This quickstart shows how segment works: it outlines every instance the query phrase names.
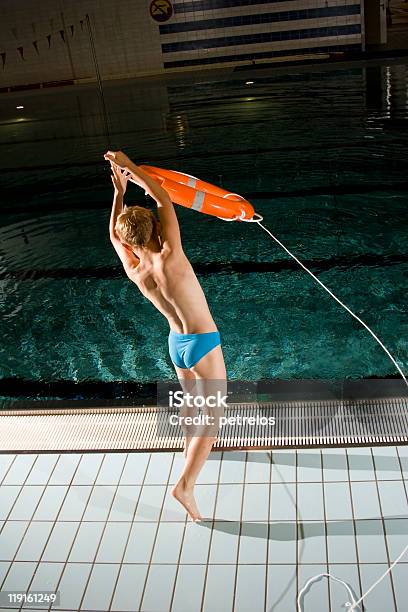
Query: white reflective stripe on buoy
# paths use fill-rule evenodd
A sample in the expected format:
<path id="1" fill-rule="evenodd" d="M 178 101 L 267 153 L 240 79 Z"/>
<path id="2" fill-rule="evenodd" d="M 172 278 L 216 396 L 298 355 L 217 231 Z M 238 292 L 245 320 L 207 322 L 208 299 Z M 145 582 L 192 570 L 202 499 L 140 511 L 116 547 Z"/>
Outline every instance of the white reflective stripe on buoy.
<path id="1" fill-rule="evenodd" d="M 196 187 L 197 179 L 190 177 L 188 179 L 188 186 L 196 188 L 194 187 Z"/>
<path id="2" fill-rule="evenodd" d="M 201 191 L 196 191 L 196 193 L 191 208 L 197 211 L 201 210 L 205 195 L 205 192 Z"/>

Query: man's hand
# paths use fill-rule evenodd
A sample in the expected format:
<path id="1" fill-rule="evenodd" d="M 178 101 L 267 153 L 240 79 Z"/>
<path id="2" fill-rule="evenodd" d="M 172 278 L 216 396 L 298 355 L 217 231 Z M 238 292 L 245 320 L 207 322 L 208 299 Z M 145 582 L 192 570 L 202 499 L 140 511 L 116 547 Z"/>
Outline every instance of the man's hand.
<path id="1" fill-rule="evenodd" d="M 116 164 L 111 162 L 112 175 L 111 176 L 112 182 L 114 186 L 115 192 L 120 195 L 123 196 L 126 191 L 127 184 L 129 177 L 130 179 L 131 174 L 125 170 L 121 170 Z"/>
<path id="2" fill-rule="evenodd" d="M 126 154 L 125 154 L 121 151 L 107 151 L 104 155 L 104 159 L 108 161 L 112 162 L 121 168 L 125 168 L 128 167 L 131 162 L 131 161 Z"/>
<path id="3" fill-rule="evenodd" d="M 115 193 L 119 194 L 119 200 L 123 201 L 122 195 L 126 189 L 127 180 L 131 177 L 133 182 L 140 186 L 149 196 L 156 200 L 161 227 L 163 245 L 175 249 L 181 249 L 181 241 L 179 225 L 172 201 L 168 193 L 162 186 L 139 167 L 134 164 L 122 151 L 108 151 L 104 156 L 105 159 L 111 162 L 113 174 L 112 180 L 115 186 Z M 114 229 L 117 215 L 114 214 L 111 219 L 111 240 L 115 234 Z M 120 168 L 124 168 L 123 172 Z"/>

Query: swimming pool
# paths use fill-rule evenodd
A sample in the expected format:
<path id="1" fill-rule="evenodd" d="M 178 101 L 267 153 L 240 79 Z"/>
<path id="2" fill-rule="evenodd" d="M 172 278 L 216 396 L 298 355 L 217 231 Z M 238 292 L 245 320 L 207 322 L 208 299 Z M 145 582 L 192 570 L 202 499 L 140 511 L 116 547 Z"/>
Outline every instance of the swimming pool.
<path id="1" fill-rule="evenodd" d="M 24 111 L 15 112 L 17 97 L 2 96 L 0 129 L 3 141 L 1 260 L 1 396 L 15 398 L 121 396 L 126 383 L 143 386 L 175 376 L 167 352 L 167 323 L 125 278 L 107 235 L 112 190 L 108 169 L 101 157 L 108 144 L 126 151 L 134 160 L 187 172 L 246 196 L 264 218 L 265 225 L 341 299 L 371 327 L 396 358 L 403 371 L 408 371 L 407 267 L 408 115 L 408 65 L 392 63 L 337 69 L 294 69 L 288 74 L 256 69 L 249 79 L 245 72 L 215 73 L 164 80 L 107 84 L 105 90 L 109 136 L 105 131 L 97 91 L 91 87 L 24 95 Z M 293 260 L 257 227 L 236 223 L 227 223 L 177 207 L 184 246 L 200 278 L 221 333 L 229 378 L 242 380 L 279 379 L 333 379 L 399 376 L 393 365 L 369 333 L 316 284 Z M 126 203 L 146 203 L 143 192 L 131 184 Z"/>

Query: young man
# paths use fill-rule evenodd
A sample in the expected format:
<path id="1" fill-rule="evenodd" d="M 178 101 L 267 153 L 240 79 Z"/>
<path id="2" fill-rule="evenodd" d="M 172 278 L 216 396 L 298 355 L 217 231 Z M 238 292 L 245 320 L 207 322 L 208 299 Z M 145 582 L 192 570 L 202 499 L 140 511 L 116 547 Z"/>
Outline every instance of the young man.
<path id="1" fill-rule="evenodd" d="M 143 295 L 167 318 L 170 327 L 169 340 L 169 353 L 184 391 L 197 387 L 204 395 L 211 389 L 226 389 L 226 373 L 219 333 L 212 317 L 204 294 L 191 265 L 183 251 L 177 217 L 170 197 L 160 185 L 139 168 L 122 152 L 108 151 L 103 157 L 111 162 L 114 196 L 110 222 L 110 238 L 128 276 L 137 286 Z M 210 452 L 216 437 L 213 429 L 201 430 L 205 435 L 193 435 L 191 429 L 187 431 L 184 451 L 185 463 L 181 476 L 172 490 L 172 494 L 186 509 L 192 520 L 198 521 L 202 518 L 197 507 L 193 491 L 198 475 Z M 138 206 L 127 207 L 122 213 L 123 199 L 129 177 L 156 201 L 159 223 L 149 209 Z"/>

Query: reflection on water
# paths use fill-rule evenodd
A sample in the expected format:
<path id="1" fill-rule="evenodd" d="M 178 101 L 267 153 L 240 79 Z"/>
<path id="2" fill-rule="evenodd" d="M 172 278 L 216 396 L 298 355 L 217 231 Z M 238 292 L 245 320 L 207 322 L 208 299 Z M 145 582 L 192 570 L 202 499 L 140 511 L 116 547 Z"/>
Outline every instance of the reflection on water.
<path id="1" fill-rule="evenodd" d="M 250 86 L 243 73 L 195 78 L 190 74 L 171 79 L 105 85 L 105 97 L 112 128 L 111 147 L 125 149 L 137 163 L 148 163 L 184 171 L 248 196 L 278 238 L 369 324 L 390 349 L 404 370 L 408 368 L 406 300 L 408 150 L 408 66 L 396 63 L 308 73 L 303 67 L 290 74 L 252 73 Z M 3 100 L 0 109 L 0 136 L 7 155 L 1 171 L 3 194 L 0 272 L 3 340 L 1 366 L 3 376 L 51 380 L 153 380 L 173 376 L 165 342 L 166 324 L 121 273 L 107 233 L 111 194 L 109 171 L 101 156 L 107 145 L 96 88 L 79 88 L 30 95 L 21 111 Z M 373 339 L 299 268 L 288 264 L 288 256 L 252 226 L 225 223 L 178 207 L 185 251 L 202 274 L 201 279 L 222 334 L 229 376 L 246 379 L 269 378 L 357 377 L 395 375 L 393 367 Z M 150 205 L 141 190 L 131 184 L 126 200 L 130 204 Z M 238 266 L 253 261 L 255 270 Z M 57 269 L 60 273 L 51 278 L 48 271 Z"/>

